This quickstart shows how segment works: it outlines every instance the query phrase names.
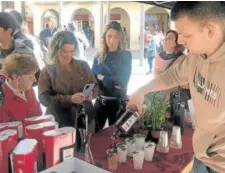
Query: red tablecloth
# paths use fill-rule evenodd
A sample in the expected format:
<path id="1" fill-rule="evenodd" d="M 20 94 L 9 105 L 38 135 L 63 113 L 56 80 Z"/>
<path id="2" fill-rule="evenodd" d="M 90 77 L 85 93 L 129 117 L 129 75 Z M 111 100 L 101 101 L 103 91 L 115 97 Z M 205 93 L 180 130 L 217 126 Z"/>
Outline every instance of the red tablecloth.
<path id="1" fill-rule="evenodd" d="M 185 128 L 184 134 L 182 137 L 183 145 L 182 149 L 178 150 L 172 149 L 171 148 L 168 154 L 163 154 L 156 152 L 155 151 L 154 161 L 152 162 L 146 162 L 145 160 L 144 164 L 143 169 L 139 171 L 134 170 L 132 160 L 132 158 L 128 158 L 128 160 L 126 164 L 119 164 L 117 171 L 114 171 L 114 173 L 138 173 L 136 172 L 143 173 L 180 173 L 185 167 L 193 158 L 192 138 L 193 130 L 194 129 L 189 128 Z M 112 142 L 110 138 L 113 133 L 114 131 L 115 133 L 115 128 L 116 127 L 112 126 L 102 131 L 95 134 L 91 137 L 90 144 L 90 148 L 97 166 L 102 167 L 102 168 L 107 170 L 108 169 L 108 165 L 106 156 L 105 151 L 111 146 Z M 119 140 L 123 140 L 125 139 L 121 139 Z"/>

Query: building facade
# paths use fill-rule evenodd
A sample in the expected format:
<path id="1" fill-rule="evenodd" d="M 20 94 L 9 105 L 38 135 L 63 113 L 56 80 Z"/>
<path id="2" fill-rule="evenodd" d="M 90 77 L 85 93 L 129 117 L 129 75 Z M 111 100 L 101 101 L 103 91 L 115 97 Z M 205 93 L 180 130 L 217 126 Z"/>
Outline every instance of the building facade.
<path id="1" fill-rule="evenodd" d="M 120 22 L 122 27 L 126 30 L 127 40 L 130 50 L 136 50 L 140 49 L 140 34 L 144 31 L 141 31 L 141 26 L 145 26 L 153 25 L 156 31 L 160 31 L 161 30 L 165 31 L 170 27 L 169 16 L 169 10 L 164 9 L 159 7 L 149 5 L 136 2 L 120 1 L 105 2 L 103 1 L 92 1 L 88 2 L 78 1 L 60 1 L 40 0 L 38 1 L 25 1 L 24 6 L 23 4 L 19 6 L 17 1 L 13 1 L 18 4 L 16 10 L 21 11 L 17 9 L 19 8 L 24 9 L 25 14 L 30 31 L 37 37 L 44 26 L 44 19 L 46 15 L 52 14 L 57 17 L 58 27 L 62 27 L 73 21 L 76 25 L 76 29 L 83 30 L 87 27 L 90 27 L 93 32 L 94 43 L 95 47 L 99 47 L 102 34 L 107 23 L 112 20 Z M 144 18 L 141 22 L 141 16 L 144 12 Z M 1 3 L 2 8 L 5 5 Z M 144 25 L 140 25 L 144 23 Z"/>

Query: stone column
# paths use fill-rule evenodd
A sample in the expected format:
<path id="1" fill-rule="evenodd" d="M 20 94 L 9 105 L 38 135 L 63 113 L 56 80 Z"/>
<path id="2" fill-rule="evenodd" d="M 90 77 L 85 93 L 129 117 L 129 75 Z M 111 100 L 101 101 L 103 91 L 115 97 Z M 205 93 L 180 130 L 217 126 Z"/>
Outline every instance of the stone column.
<path id="1" fill-rule="evenodd" d="M 21 13 L 22 11 L 22 4 L 21 6 L 22 2 L 19 0 L 14 0 L 14 9 L 19 12 Z"/>
<path id="2" fill-rule="evenodd" d="M 144 4 L 141 4 L 140 7 L 140 66 L 143 66 L 144 54 L 144 35 L 145 19 L 145 15 Z"/>

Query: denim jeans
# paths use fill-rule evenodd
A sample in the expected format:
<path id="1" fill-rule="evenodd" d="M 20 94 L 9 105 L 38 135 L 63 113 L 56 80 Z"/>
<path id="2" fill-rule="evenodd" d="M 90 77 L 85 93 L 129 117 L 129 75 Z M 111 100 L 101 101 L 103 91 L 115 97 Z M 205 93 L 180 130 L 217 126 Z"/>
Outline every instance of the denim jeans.
<path id="1" fill-rule="evenodd" d="M 148 56 L 148 60 L 149 68 L 149 72 L 152 72 L 153 68 L 153 61 L 155 57 L 153 56 L 154 57 Z"/>
<path id="2" fill-rule="evenodd" d="M 218 173 L 205 165 L 204 164 L 204 163 L 199 160 L 196 158 L 195 157 L 194 162 L 192 169 L 190 173 Z"/>

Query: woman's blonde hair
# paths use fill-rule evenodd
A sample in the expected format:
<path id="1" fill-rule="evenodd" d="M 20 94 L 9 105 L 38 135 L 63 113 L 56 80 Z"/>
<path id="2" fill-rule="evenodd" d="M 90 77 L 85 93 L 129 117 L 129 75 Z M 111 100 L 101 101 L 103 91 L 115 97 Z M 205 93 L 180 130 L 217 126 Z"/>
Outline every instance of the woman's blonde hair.
<path id="1" fill-rule="evenodd" d="M 119 35 L 119 44 L 117 50 L 118 51 L 122 51 L 126 50 L 126 42 L 125 38 L 124 33 L 122 30 L 121 25 L 117 22 L 113 21 L 111 22 L 107 25 L 106 29 L 103 34 L 101 42 L 100 50 L 99 63 L 102 63 L 105 59 L 106 52 L 108 51 L 108 47 L 106 41 L 106 35 L 109 29 L 113 29 L 117 31 Z"/>
<path id="2" fill-rule="evenodd" d="M 34 55 L 29 54 L 25 54 L 13 53 L 9 55 L 4 59 L 2 66 L 2 72 L 5 77 L 6 75 L 6 78 L 12 78 L 13 73 L 14 74 L 22 76 L 23 75 L 29 74 L 32 72 L 38 71 L 39 67 L 36 59 Z"/>
<path id="3" fill-rule="evenodd" d="M 66 44 L 73 44 L 76 52 L 75 53 L 79 51 L 78 48 L 77 43 L 78 45 L 77 40 L 73 33 L 69 31 L 58 31 L 53 37 L 50 42 L 48 54 L 48 58 L 47 63 L 50 64 L 54 64 L 58 63 L 58 58 L 59 52 L 63 49 L 63 45 Z"/>

